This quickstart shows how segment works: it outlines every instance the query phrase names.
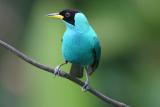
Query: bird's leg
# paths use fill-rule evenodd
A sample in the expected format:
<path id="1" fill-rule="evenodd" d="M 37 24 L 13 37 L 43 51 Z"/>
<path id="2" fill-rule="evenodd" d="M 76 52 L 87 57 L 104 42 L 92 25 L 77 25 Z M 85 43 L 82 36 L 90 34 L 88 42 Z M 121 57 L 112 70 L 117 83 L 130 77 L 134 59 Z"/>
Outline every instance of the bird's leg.
<path id="1" fill-rule="evenodd" d="M 65 62 L 57 66 L 56 66 L 54 70 L 55 70 L 54 73 L 56 77 L 58 75 L 59 77 L 60 73 L 60 68 L 64 65 L 68 63 L 68 61 L 65 61 Z"/>
<path id="2" fill-rule="evenodd" d="M 86 71 L 85 75 L 86 73 L 86 79 L 85 83 L 82 87 L 82 91 L 87 91 L 89 88 L 89 79 L 88 68 L 87 66 L 85 71 Z"/>

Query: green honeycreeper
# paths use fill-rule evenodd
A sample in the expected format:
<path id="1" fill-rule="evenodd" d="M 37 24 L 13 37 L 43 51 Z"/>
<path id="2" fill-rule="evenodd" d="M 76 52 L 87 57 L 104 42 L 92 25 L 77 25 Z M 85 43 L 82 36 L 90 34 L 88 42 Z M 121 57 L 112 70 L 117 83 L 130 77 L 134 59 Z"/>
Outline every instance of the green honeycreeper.
<path id="1" fill-rule="evenodd" d="M 66 30 L 64 33 L 62 40 L 62 53 L 65 60 L 65 63 L 63 63 L 59 65 L 55 68 L 55 75 L 59 75 L 60 69 L 61 66 L 68 63 L 68 62 L 72 63 L 71 69 L 70 71 L 70 75 L 75 77 L 79 77 L 79 78 L 83 77 L 83 69 L 85 69 L 86 73 L 86 79 L 85 84 L 82 88 L 84 91 L 90 88 L 89 87 L 88 83 L 89 81 L 89 75 L 90 75 L 95 71 L 99 64 L 101 52 L 101 48 L 99 39 L 97 36 L 97 35 L 93 29 L 90 25 L 86 17 L 83 13 L 78 10 L 74 9 L 65 9 L 58 13 L 52 13 L 48 14 L 48 17 L 53 18 L 57 18 L 63 20 L 66 26 Z"/>

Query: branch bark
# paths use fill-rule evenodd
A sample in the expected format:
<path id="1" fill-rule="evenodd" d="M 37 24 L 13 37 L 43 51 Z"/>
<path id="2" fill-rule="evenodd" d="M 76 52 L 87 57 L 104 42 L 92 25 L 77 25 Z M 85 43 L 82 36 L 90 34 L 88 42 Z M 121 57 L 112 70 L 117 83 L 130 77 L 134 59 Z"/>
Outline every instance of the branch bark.
<path id="1" fill-rule="evenodd" d="M 12 46 L 1 40 L 0 41 L 0 45 L 8 50 L 19 57 L 20 58 L 32 65 L 37 67 L 37 68 L 41 69 L 45 71 L 53 74 L 55 72 L 54 68 L 51 68 L 36 61 L 32 59 L 23 53 Z M 107 96 L 106 96 L 100 92 L 95 89 L 91 87 L 90 88 L 89 90 L 88 88 L 88 92 L 90 92 L 92 94 L 105 102 L 110 104 L 115 107 L 130 107 L 124 103 L 118 101 L 111 98 Z M 63 71 L 60 71 L 60 77 L 66 78 L 67 79 L 81 86 L 85 85 L 83 84 L 85 83 L 80 80 L 71 76 L 71 75 Z"/>

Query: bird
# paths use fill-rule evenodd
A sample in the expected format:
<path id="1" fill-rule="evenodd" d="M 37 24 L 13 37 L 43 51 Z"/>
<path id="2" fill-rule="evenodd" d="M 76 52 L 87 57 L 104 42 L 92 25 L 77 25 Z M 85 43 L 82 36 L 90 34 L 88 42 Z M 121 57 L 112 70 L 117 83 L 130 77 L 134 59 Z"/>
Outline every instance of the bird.
<path id="1" fill-rule="evenodd" d="M 85 91 L 89 89 L 89 76 L 96 70 L 98 66 L 100 61 L 101 51 L 101 47 L 99 38 L 94 30 L 90 24 L 86 16 L 80 10 L 76 9 L 65 9 L 61 11 L 56 13 L 49 13 L 47 16 L 51 18 L 54 18 L 62 20 L 65 23 L 66 29 L 64 33 L 61 42 L 62 40 L 62 53 L 65 61 L 61 64 L 56 67 L 55 70 L 54 74 L 57 75 L 59 75 L 61 66 L 62 66 L 68 63 L 71 63 L 70 75 L 73 77 L 78 78 L 82 78 L 83 76 L 83 71 L 85 71 L 86 79 L 84 83 L 86 83 L 82 86 L 82 90 Z"/>

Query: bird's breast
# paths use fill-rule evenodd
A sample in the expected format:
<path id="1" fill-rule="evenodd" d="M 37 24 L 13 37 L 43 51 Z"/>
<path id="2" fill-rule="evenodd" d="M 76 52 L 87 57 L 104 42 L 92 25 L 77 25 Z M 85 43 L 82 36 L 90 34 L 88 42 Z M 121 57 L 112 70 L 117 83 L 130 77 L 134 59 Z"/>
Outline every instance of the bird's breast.
<path id="1" fill-rule="evenodd" d="M 83 65 L 88 65 L 92 63 L 93 62 L 92 49 L 92 48 L 89 38 L 87 38 L 87 35 L 74 32 L 65 32 L 64 36 L 63 37 L 62 48 L 62 52 L 65 59 L 66 60 L 72 63 L 77 63 Z"/>

